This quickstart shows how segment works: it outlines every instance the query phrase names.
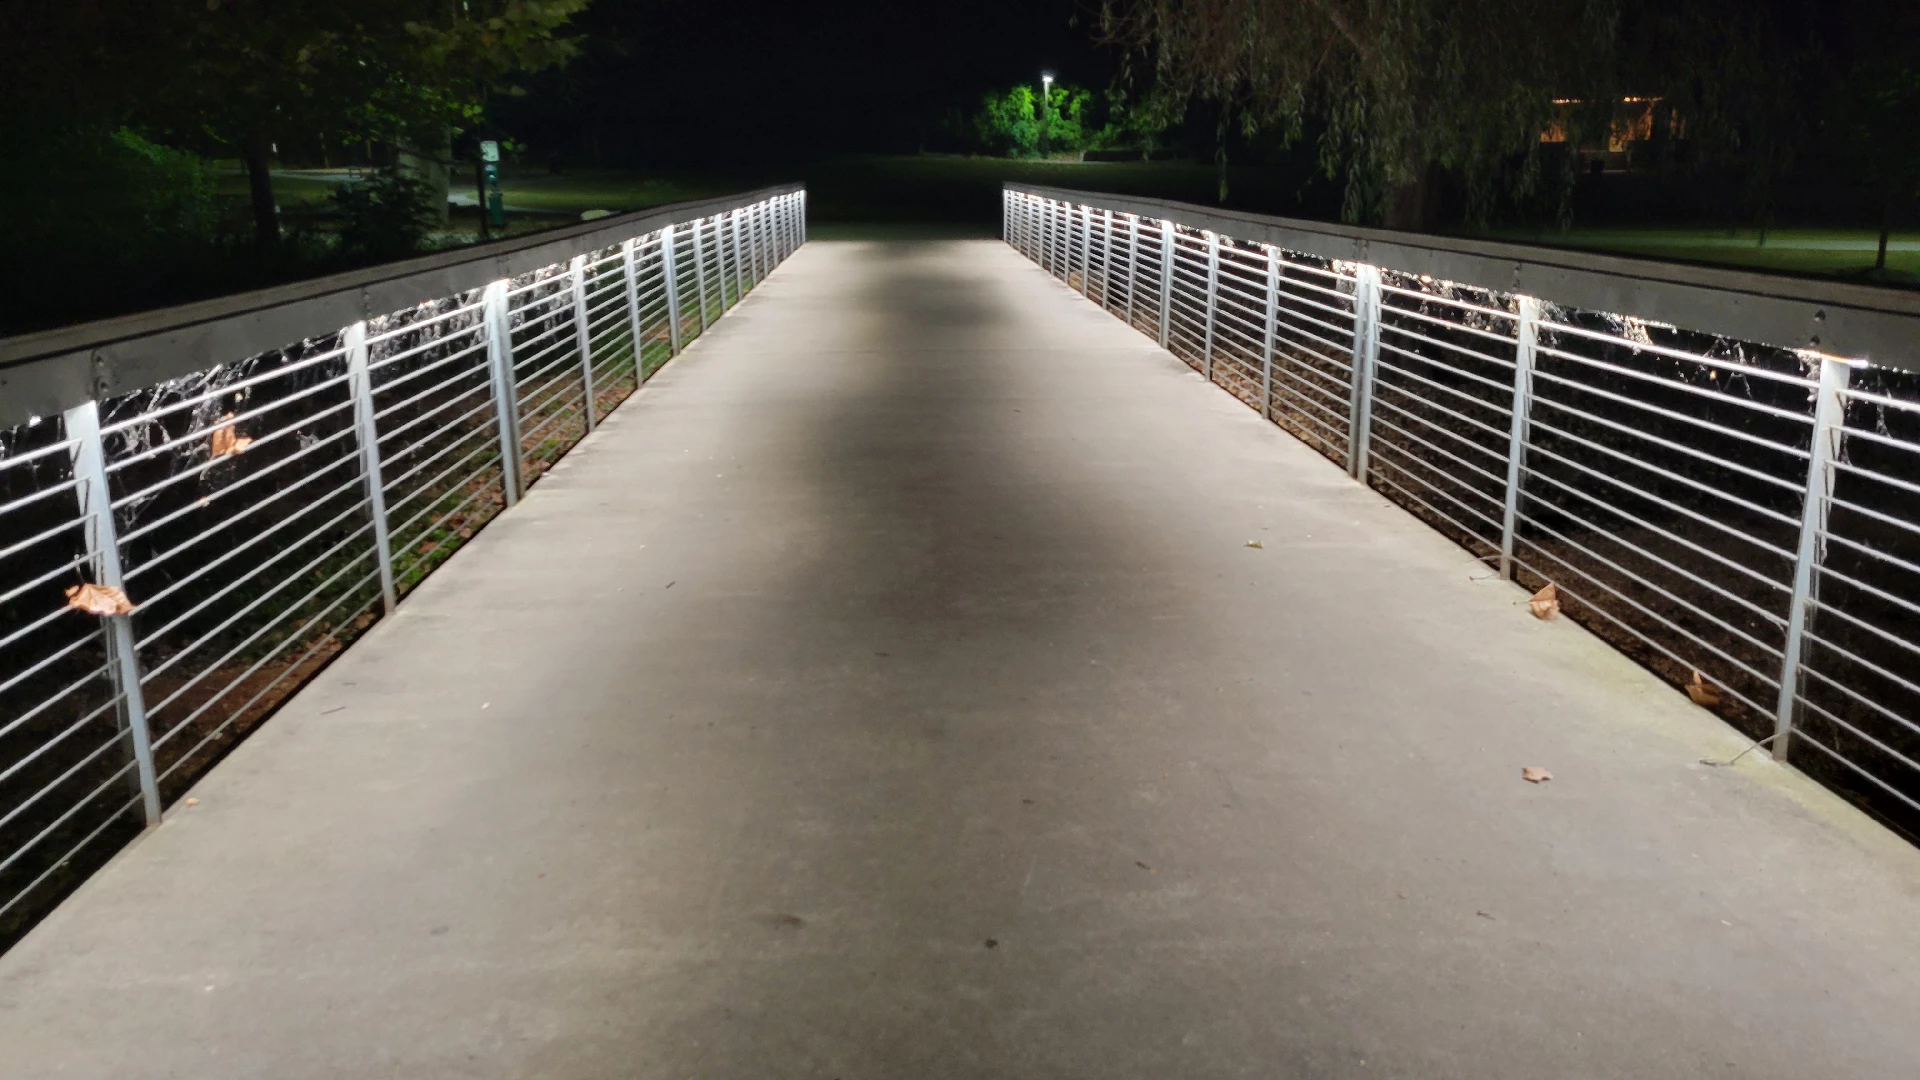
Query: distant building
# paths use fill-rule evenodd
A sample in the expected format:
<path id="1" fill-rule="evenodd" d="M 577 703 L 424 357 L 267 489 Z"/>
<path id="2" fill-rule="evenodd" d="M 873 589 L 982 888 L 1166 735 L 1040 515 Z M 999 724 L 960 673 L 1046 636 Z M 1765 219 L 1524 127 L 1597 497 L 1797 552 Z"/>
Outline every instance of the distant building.
<path id="1" fill-rule="evenodd" d="M 1656 142 L 1678 141 L 1684 138 L 1684 125 L 1679 115 L 1658 97 L 1625 97 L 1615 103 L 1612 121 L 1604 145 L 1597 137 L 1587 136 L 1574 149 L 1582 159 L 1615 169 L 1625 169 L 1650 157 L 1649 148 Z M 1540 143 L 1563 144 L 1568 143 L 1574 109 L 1584 103 L 1578 99 L 1554 99 L 1559 116 L 1540 132 Z"/>

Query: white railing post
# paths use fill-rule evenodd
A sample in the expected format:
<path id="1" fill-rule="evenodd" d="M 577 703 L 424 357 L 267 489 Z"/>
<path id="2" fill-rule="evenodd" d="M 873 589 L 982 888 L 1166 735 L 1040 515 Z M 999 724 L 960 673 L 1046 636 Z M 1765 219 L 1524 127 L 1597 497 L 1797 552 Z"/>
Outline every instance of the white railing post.
<path id="1" fill-rule="evenodd" d="M 737 208 L 729 212 L 730 233 L 734 266 L 735 298 L 736 303 L 743 299 L 746 291 L 747 272 L 743 259 L 741 220 L 742 211 Z"/>
<path id="2" fill-rule="evenodd" d="M 682 335 L 676 275 L 677 252 L 676 247 L 676 226 L 670 223 L 660 231 L 660 244 L 664 290 L 669 328 L 669 341 L 670 357 L 678 355 L 681 351 Z"/>
<path id="3" fill-rule="evenodd" d="M 1159 302 L 1158 342 L 1161 348 L 1168 348 L 1170 341 L 1170 318 L 1175 267 L 1175 226 L 1170 220 L 1162 219 L 1162 267 Z"/>
<path id="4" fill-rule="evenodd" d="M 1512 394 L 1510 437 L 1501 538 L 1497 569 L 1498 576 L 1503 579 L 1512 579 L 1520 498 L 1525 476 L 1525 457 L 1530 438 L 1530 421 L 1533 374 L 1538 336 L 1538 300 L 1529 296 L 1519 296 L 1515 362 Z"/>
<path id="5" fill-rule="evenodd" d="M 1111 295 L 1112 264 L 1113 258 L 1113 211 L 1103 209 L 1101 217 L 1102 257 L 1101 292 L 1101 301 L 1103 308 L 1111 311 L 1114 307 Z"/>
<path id="6" fill-rule="evenodd" d="M 1278 301 L 1281 260 L 1277 249 L 1269 245 L 1263 247 L 1267 261 L 1267 286 L 1264 310 L 1262 351 L 1262 376 L 1261 413 L 1264 418 L 1271 421 L 1273 417 L 1272 404 L 1272 370 L 1277 332 Z"/>
<path id="7" fill-rule="evenodd" d="M 73 463 L 94 583 L 105 588 L 125 589 L 96 401 L 90 401 L 64 412 L 65 435 L 77 441 Z M 130 741 L 135 770 L 129 786 L 139 794 L 147 826 L 160 825 L 162 814 L 136 646 L 129 614 L 102 615 L 107 670 L 115 691 L 118 726 Z"/>
<path id="8" fill-rule="evenodd" d="M 366 492 L 384 611 L 390 617 L 397 606 L 397 599 L 374 402 L 371 386 L 365 321 L 359 321 L 344 329 L 340 337 L 347 361 L 349 389 L 353 405 L 362 476 Z"/>
<path id="9" fill-rule="evenodd" d="M 696 288 L 698 296 L 698 324 L 703 335 L 709 327 L 707 297 L 707 279 L 704 252 L 704 244 L 701 234 L 701 222 L 707 219 L 696 219 L 692 224 L 692 238 L 696 276 Z"/>
<path id="10" fill-rule="evenodd" d="M 638 238 L 628 238 L 622 246 L 623 285 L 625 296 L 631 343 L 631 358 L 634 365 L 636 386 L 644 379 L 644 361 L 642 332 L 638 294 L 638 271 L 637 258 Z"/>
<path id="11" fill-rule="evenodd" d="M 519 428 L 519 409 L 513 357 L 506 280 L 498 280 L 487 286 L 483 295 L 483 319 L 502 460 L 504 499 L 506 507 L 514 507 L 524 493 Z"/>
<path id="12" fill-rule="evenodd" d="M 1054 273 L 1054 204 L 1048 202 L 1034 211 L 1041 217 L 1041 258 L 1034 259 L 1046 273 Z"/>
<path id="13" fill-rule="evenodd" d="M 1367 263 L 1356 266 L 1354 302 L 1355 313 L 1348 457 L 1348 472 L 1356 479 L 1366 484 L 1368 465 L 1373 380 L 1378 347 L 1380 310 L 1380 269 Z"/>
<path id="14" fill-rule="evenodd" d="M 751 255 L 751 268 L 754 281 L 756 285 L 765 278 L 766 274 L 763 229 L 765 203 L 758 203 L 750 208 L 748 214 L 748 239 Z"/>
<path id="15" fill-rule="evenodd" d="M 1126 312 L 1126 320 L 1129 328 L 1134 328 L 1135 297 L 1138 278 L 1137 274 L 1138 256 L 1138 215 L 1129 214 L 1127 218 L 1128 223 L 1127 242 L 1128 262 L 1126 284 L 1127 291 Z"/>
<path id="16" fill-rule="evenodd" d="M 1092 208 L 1083 204 L 1076 207 L 1077 214 L 1070 226 L 1078 231 L 1080 242 L 1080 290 L 1085 297 L 1091 299 L 1090 283 L 1092 233 Z M 1069 252 L 1071 257 L 1071 246 Z"/>
<path id="17" fill-rule="evenodd" d="M 570 283 L 577 352 L 580 358 L 586 432 L 591 433 L 596 425 L 596 398 L 586 285 L 586 266 L 587 256 L 575 255 L 570 264 Z"/>
<path id="18" fill-rule="evenodd" d="M 1072 202 L 1064 202 L 1062 212 L 1063 216 L 1061 265 L 1062 269 L 1062 281 L 1073 289 L 1072 279 L 1075 275 L 1076 262 L 1074 249 L 1078 234 L 1078 208 Z"/>
<path id="19" fill-rule="evenodd" d="M 1207 258 L 1206 309 L 1203 354 L 1203 365 L 1205 377 L 1212 383 L 1214 374 L 1214 348 L 1216 335 L 1218 286 L 1220 269 L 1220 245 L 1218 235 L 1210 231 L 1206 233 L 1207 239 Z"/>
<path id="20" fill-rule="evenodd" d="M 1805 629 L 1811 613 L 1816 572 L 1824 559 L 1824 535 L 1844 431 L 1845 397 L 1850 379 L 1850 365 L 1844 360 L 1823 356 L 1813 420 L 1813 430 L 1797 552 L 1776 705 L 1776 725 L 1771 754 L 1778 760 L 1787 761 L 1794 724 L 1795 704 L 1806 648 Z"/>

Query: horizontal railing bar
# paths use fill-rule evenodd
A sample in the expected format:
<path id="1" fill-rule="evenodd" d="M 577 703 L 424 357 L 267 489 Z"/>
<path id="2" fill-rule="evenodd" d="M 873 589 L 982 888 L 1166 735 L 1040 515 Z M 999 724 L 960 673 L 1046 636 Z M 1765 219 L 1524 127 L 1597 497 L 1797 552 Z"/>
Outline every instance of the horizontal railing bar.
<path id="1" fill-rule="evenodd" d="M 769 198 L 800 191 L 798 184 L 785 184 L 736 195 L 667 205 L 481 245 L 172 308 L 0 340 L 0 368 L 8 390 L 0 400 L 0 428 L 56 413 L 97 397 L 111 397 L 204 369 L 229 358 L 252 356 L 368 319 L 410 309 L 570 260 L 578 251 L 604 249 L 694 217 L 758 205 Z"/>
<path id="2" fill-rule="evenodd" d="M 1797 737 L 1796 743 L 1814 747 L 1914 810 L 1920 810 L 1920 801 L 1900 791 L 1861 766 L 1823 744 L 1802 729 L 1796 729 L 1794 733 Z M 1823 709 L 1796 695 L 1796 702 L 1823 714 Z"/>
<path id="3" fill-rule="evenodd" d="M 1688 424 L 1700 429 L 1800 458 L 1804 460 L 1810 456 L 1806 450 L 1772 441 L 1675 411 L 1656 406 L 1557 375 L 1536 366 L 1533 373 L 1536 379 L 1544 379 L 1577 391 L 1617 402 L 1643 411 Z M 1551 400 L 1541 398 L 1536 394 L 1536 400 Z"/>
<path id="4" fill-rule="evenodd" d="M 1801 485 L 1683 444 L 1665 441 L 1634 427 L 1589 413 L 1550 398 L 1536 395 L 1531 400 L 1535 407 L 1548 407 L 1590 423 L 1596 424 L 1662 448 L 1686 455 L 1720 468 L 1726 469 L 1798 494 L 1802 489 Z"/>
<path id="5" fill-rule="evenodd" d="M 1540 325 L 1541 332 L 1568 333 L 1609 346 L 1623 348 L 1639 353 L 1646 353 L 1685 362 L 1690 362 L 1746 376 L 1756 376 L 1813 391 L 1818 390 L 1818 380 L 1805 375 L 1774 371 L 1746 362 L 1721 358 L 1662 345 L 1649 341 L 1638 341 L 1560 321 L 1543 321 Z"/>
<path id="6" fill-rule="evenodd" d="M 1141 215 L 1340 262 L 1368 263 L 1415 276 L 1424 275 L 1446 281 L 1499 283 L 1504 290 L 1586 310 L 1631 313 L 1650 324 L 1682 326 L 1696 331 L 1790 348 L 1810 348 L 1908 370 L 1920 369 L 1915 326 L 1920 317 L 1920 294 L 1892 288 L 1790 277 L 1750 270 L 1689 265 L 1587 251 L 1428 235 L 1275 217 L 1145 197 L 1079 191 L 1010 181 L 1006 190 Z"/>
<path id="7" fill-rule="evenodd" d="M 1536 351 L 1591 368 L 1610 372 L 1667 390 L 1676 390 L 1719 403 L 1732 404 L 1739 408 L 1763 413 L 1811 426 L 1814 420 L 1810 413 L 1798 412 L 1747 399 L 1734 401 L 1718 387 L 1709 388 L 1572 353 L 1544 344 L 1536 344 Z"/>

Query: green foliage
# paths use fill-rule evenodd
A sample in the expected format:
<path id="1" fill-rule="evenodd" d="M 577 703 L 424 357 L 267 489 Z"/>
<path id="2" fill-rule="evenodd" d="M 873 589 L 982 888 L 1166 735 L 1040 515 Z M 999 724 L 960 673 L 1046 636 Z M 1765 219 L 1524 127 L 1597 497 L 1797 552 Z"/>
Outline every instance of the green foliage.
<path id="1" fill-rule="evenodd" d="M 1452 175 L 1467 188 L 1470 221 L 1485 221 L 1502 202 L 1520 202 L 1555 180 L 1563 220 L 1569 216 L 1577 154 L 1542 151 L 1540 132 L 1566 122 L 1565 150 L 1607 143 L 1622 98 L 1655 98 L 1660 124 L 1652 156 L 1733 196 L 1722 201 L 1764 223 L 1772 213 L 1772 192 L 1817 128 L 1823 81 L 1857 64 L 1858 54 L 1887 50 L 1913 56 L 1913 0 L 1335 0 L 1105 0 L 1101 26 L 1108 41 L 1129 50 L 1130 75 L 1150 84 L 1152 108 L 1171 120 L 1194 101 L 1207 102 L 1252 137 L 1259 132 L 1289 144 L 1315 131 L 1323 169 L 1345 183 L 1344 215 L 1352 221 L 1390 218 L 1439 171 Z"/>
<path id="2" fill-rule="evenodd" d="M 0 203 L 9 208 L 9 226 L 0 232 L 0 258 L 112 263 L 134 265 L 216 242 L 221 225 L 206 164 L 194 155 L 158 145 L 127 129 L 59 128 L 19 124 L 0 131 L 0 155 L 8 164 L 0 173 Z"/>
<path id="3" fill-rule="evenodd" d="M 341 254 L 354 261 L 380 261 L 402 257 L 420 250 L 440 222 L 436 206 L 437 190 L 419 178 L 394 170 L 383 170 L 367 178 L 340 186 L 331 197 L 340 217 L 339 238 Z"/>
<path id="4" fill-rule="evenodd" d="M 1397 191 L 1419 182 L 1433 164 L 1459 171 L 1483 212 L 1498 183 L 1529 191 L 1538 175 L 1538 133 L 1555 118 L 1555 96 L 1611 101 L 1605 85 L 1615 0 L 1217 0 L 1200 6 L 1176 0 L 1108 0 L 1102 19 L 1107 37 L 1132 49 L 1134 61 L 1150 68 L 1154 90 L 1147 107 L 1164 122 L 1177 120 L 1190 100 L 1214 102 L 1250 136 L 1268 132 L 1289 144 L 1317 125 L 1324 168 L 1347 179 L 1344 213 L 1350 220 L 1381 219 Z"/>
<path id="5" fill-rule="evenodd" d="M 1046 110 L 1046 140 L 1049 153 L 1071 153 L 1136 144 L 1158 129 L 1150 124 L 1145 113 L 1124 108 L 1111 96 L 1097 96 L 1086 88 L 1063 83 L 1052 86 Z M 1004 92 L 985 94 L 972 122 L 972 136 L 985 152 L 1012 157 L 1029 157 L 1039 153 L 1043 111 L 1040 95 L 1030 84 L 1019 84 Z"/>
<path id="6" fill-rule="evenodd" d="M 1029 156 L 1037 152 L 1040 126 L 1038 96 L 1029 85 L 1021 84 L 1003 93 L 984 95 L 974 121 L 974 135 L 988 152 L 1012 157 Z"/>

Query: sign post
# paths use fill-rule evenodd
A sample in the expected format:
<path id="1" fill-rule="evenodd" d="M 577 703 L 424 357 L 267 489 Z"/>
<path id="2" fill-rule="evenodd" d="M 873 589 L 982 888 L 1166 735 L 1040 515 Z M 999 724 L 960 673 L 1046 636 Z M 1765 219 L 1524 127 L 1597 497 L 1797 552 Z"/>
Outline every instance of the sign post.
<path id="1" fill-rule="evenodd" d="M 499 165 L 500 157 L 498 141 L 486 140 L 480 143 L 481 178 L 480 189 L 482 220 L 481 231 L 483 239 L 487 239 L 491 230 L 500 230 L 504 235 L 505 223 L 504 204 L 501 190 Z"/>

